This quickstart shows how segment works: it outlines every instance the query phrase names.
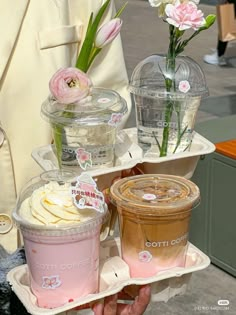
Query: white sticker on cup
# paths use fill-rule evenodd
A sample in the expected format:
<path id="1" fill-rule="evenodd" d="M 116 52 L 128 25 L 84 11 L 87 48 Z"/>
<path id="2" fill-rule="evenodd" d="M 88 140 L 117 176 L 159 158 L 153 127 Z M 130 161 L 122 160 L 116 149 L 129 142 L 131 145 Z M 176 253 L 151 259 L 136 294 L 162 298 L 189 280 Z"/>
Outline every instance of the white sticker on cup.
<path id="1" fill-rule="evenodd" d="M 102 213 L 104 212 L 104 204 L 105 206 L 104 198 L 103 194 L 97 189 L 97 185 L 96 183 L 90 175 L 86 173 L 82 173 L 77 179 L 76 185 L 72 187 L 71 186 L 71 191 L 72 197 L 74 201 L 75 206 L 79 208 L 80 209 L 90 208 Z"/>
<path id="2" fill-rule="evenodd" d="M 144 194 L 142 198 L 146 200 L 151 200 L 149 201 L 154 200 L 156 199 L 156 195 L 152 194 Z"/>

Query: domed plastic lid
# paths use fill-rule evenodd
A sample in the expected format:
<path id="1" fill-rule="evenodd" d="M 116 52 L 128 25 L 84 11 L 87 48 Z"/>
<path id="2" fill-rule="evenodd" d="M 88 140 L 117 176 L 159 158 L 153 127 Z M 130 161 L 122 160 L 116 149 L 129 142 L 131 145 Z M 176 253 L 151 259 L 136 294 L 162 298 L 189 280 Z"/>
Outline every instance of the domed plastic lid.
<path id="1" fill-rule="evenodd" d="M 72 235 L 91 230 L 106 220 L 108 214 L 106 205 L 104 201 L 103 194 L 97 190 L 96 184 L 90 175 L 86 174 L 77 177 L 75 173 L 71 171 L 54 170 L 45 172 L 29 181 L 21 192 L 17 202 L 16 207 L 13 212 L 13 218 L 17 225 L 21 230 L 28 231 L 37 235 L 51 236 Z"/>
<path id="2" fill-rule="evenodd" d="M 199 203 L 200 197 L 200 193 L 198 187 L 190 181 L 182 177 L 171 175 L 140 175 L 122 179 L 114 183 L 111 188 L 111 194 L 112 200 L 116 203 L 118 207 L 120 206 L 124 209 L 129 212 L 140 214 L 146 214 L 152 216 L 159 216 L 170 215 L 187 211 L 189 211 Z"/>
<path id="3" fill-rule="evenodd" d="M 195 96 L 206 97 L 209 93 L 203 71 L 197 63 L 192 59 L 186 56 L 177 56 L 175 62 L 175 71 L 168 71 L 166 65 L 166 57 L 158 55 L 151 55 L 139 63 L 135 68 L 132 74 L 129 87 L 130 92 L 134 94 L 149 97 L 163 97 L 167 94 L 165 83 L 165 78 L 174 79 L 175 85 L 175 91 L 171 90 L 170 93 L 175 93 L 179 97 L 191 97 Z M 188 83 L 189 87 L 187 92 L 180 89 L 180 82 Z"/>
<path id="4" fill-rule="evenodd" d="M 102 123 L 106 123 L 112 120 L 112 115 L 120 115 L 120 119 L 128 110 L 126 102 L 118 93 L 112 90 L 100 88 L 93 88 L 91 93 L 88 97 L 83 100 L 78 104 L 62 104 L 57 101 L 50 96 L 42 105 L 41 109 L 41 113 L 43 117 L 50 122 L 56 123 L 69 124 L 77 123 L 85 124 L 90 123 L 95 124 Z"/>

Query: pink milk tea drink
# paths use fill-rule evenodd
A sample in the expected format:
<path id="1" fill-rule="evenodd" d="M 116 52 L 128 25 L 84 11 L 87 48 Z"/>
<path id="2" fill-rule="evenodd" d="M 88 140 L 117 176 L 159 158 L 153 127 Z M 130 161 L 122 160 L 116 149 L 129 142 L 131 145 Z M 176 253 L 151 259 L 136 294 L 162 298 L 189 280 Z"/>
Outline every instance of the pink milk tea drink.
<path id="1" fill-rule="evenodd" d="M 107 212 L 104 202 L 103 196 L 97 189 L 96 184 L 91 177 L 85 174 L 75 179 L 73 172 L 51 171 L 45 173 L 29 182 L 20 195 L 13 216 L 22 233 L 29 273 L 31 290 L 36 297 L 38 306 L 44 308 L 53 308 L 61 306 L 78 298 L 98 291 L 100 230 Z"/>
<path id="2" fill-rule="evenodd" d="M 131 277 L 150 277 L 155 275 L 159 272 L 165 270 L 175 267 L 184 267 L 185 263 L 188 241 L 189 224 L 191 211 L 199 202 L 200 195 L 198 187 L 190 181 L 182 177 L 169 175 L 149 175 L 138 175 L 122 179 L 114 183 L 111 188 L 111 197 L 113 201 L 117 206 L 119 221 L 122 257 L 129 266 Z"/>

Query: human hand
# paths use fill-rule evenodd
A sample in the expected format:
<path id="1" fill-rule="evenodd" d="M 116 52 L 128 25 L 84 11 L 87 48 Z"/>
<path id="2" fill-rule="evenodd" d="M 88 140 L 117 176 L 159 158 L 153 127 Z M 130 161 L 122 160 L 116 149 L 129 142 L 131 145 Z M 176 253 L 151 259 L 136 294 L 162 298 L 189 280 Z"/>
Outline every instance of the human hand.
<path id="1" fill-rule="evenodd" d="M 139 290 L 139 293 L 132 304 L 127 304 L 117 303 L 118 299 L 118 294 L 117 294 L 104 298 L 104 303 L 100 302 L 96 303 L 92 308 L 94 312 L 94 315 L 142 315 L 145 311 L 150 301 L 151 295 L 151 289 L 150 285 L 144 285 L 146 286 L 142 286 Z"/>

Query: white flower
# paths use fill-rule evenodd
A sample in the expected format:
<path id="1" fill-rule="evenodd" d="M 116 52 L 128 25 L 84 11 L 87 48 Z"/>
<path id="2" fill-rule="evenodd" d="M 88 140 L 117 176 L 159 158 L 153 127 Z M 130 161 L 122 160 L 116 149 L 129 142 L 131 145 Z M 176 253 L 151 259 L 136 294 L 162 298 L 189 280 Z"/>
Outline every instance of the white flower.
<path id="1" fill-rule="evenodd" d="M 149 4 L 153 7 L 159 7 L 161 5 L 173 4 L 173 5 L 178 1 L 176 0 L 149 0 Z M 192 2 L 196 4 L 196 5 L 199 4 L 200 0 L 180 0 L 181 3 L 186 2 Z"/>
<path id="2" fill-rule="evenodd" d="M 171 4 L 175 2 L 177 0 L 149 0 L 149 4 L 153 7 L 159 7 L 161 5 Z"/>
<path id="3" fill-rule="evenodd" d="M 161 5 L 162 1 L 160 0 L 149 0 L 149 4 L 153 7 L 159 7 Z"/>
<path id="4" fill-rule="evenodd" d="M 195 3 L 197 6 L 199 4 L 200 0 L 191 0 L 191 2 Z"/>

